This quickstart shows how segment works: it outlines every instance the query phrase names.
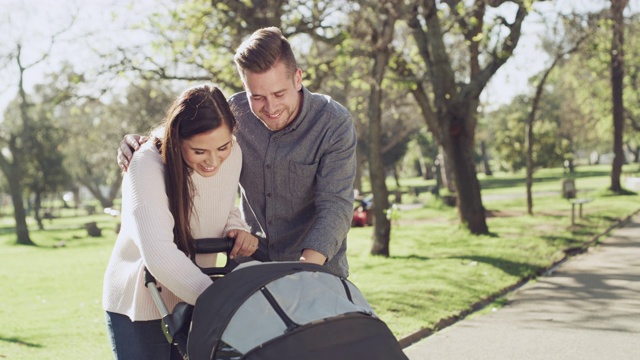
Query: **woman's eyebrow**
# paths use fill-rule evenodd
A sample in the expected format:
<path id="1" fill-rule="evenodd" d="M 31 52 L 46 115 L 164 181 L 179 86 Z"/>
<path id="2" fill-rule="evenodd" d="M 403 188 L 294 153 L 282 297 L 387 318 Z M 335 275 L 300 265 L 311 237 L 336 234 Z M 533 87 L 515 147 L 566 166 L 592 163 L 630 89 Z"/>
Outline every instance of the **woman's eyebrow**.
<path id="1" fill-rule="evenodd" d="M 230 145 L 232 141 L 230 141 L 224 144 L 217 148 L 219 149 L 223 148 L 229 145 L 229 143 Z"/>

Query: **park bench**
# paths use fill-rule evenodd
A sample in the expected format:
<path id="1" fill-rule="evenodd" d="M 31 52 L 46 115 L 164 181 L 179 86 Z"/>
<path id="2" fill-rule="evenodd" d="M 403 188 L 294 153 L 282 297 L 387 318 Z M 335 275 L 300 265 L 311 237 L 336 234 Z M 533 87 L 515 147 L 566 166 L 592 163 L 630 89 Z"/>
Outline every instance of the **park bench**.
<path id="1" fill-rule="evenodd" d="M 594 200 L 590 198 L 580 198 L 578 199 L 572 199 L 570 200 L 572 207 L 572 218 L 571 216 L 572 221 L 572 225 L 575 224 L 575 212 L 576 204 L 579 208 L 579 217 L 582 218 L 582 214 L 583 204 L 589 203 L 590 202 Z"/>
<path id="2" fill-rule="evenodd" d="M 635 176 L 637 177 L 629 176 L 631 177 L 627 177 L 626 182 L 626 186 L 629 190 L 636 191 L 640 190 L 640 177 Z"/>

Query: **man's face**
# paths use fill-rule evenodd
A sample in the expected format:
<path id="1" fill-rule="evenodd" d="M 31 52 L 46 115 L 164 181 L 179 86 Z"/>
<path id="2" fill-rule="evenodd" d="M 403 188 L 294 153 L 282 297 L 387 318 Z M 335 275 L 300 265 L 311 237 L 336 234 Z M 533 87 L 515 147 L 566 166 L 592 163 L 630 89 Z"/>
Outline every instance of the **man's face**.
<path id="1" fill-rule="evenodd" d="M 281 130 L 294 120 L 299 111 L 302 95 L 298 92 L 302 89 L 301 80 L 301 70 L 298 68 L 292 76 L 283 63 L 279 62 L 267 72 L 259 74 L 245 71 L 244 78 L 244 85 L 252 112 L 263 122 L 266 127 L 273 131 Z"/>

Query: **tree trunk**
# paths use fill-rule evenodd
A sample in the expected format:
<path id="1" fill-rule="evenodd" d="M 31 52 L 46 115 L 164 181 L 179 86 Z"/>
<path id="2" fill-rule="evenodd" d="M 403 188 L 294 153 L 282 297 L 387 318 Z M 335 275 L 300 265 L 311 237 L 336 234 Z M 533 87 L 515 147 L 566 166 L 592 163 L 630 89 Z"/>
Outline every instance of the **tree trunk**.
<path id="1" fill-rule="evenodd" d="M 35 191 L 34 210 L 34 217 L 38 225 L 39 230 L 44 230 L 44 227 L 41 214 L 42 200 L 42 192 L 40 191 Z"/>
<path id="2" fill-rule="evenodd" d="M 532 196 L 533 176 L 534 171 L 533 150 L 534 137 L 533 126 L 535 115 L 535 110 L 539 97 L 534 98 L 534 105 L 528 117 L 526 127 L 526 189 L 527 211 L 528 215 L 533 215 L 533 200 Z"/>
<path id="3" fill-rule="evenodd" d="M 369 111 L 370 131 L 370 154 L 369 158 L 371 183 L 373 198 L 374 227 L 373 242 L 371 253 L 373 255 L 389 256 L 389 247 L 391 228 L 391 224 L 385 213 L 389 207 L 388 192 L 385 182 L 385 175 L 381 152 L 381 118 L 380 103 L 382 92 L 380 88 L 376 89 L 372 89 L 370 99 Z"/>
<path id="4" fill-rule="evenodd" d="M 490 166 L 489 163 L 488 155 L 486 149 L 486 145 L 485 141 L 481 141 L 480 145 L 481 149 L 481 154 L 484 170 L 486 176 L 492 176 L 492 171 Z"/>
<path id="5" fill-rule="evenodd" d="M 22 177 L 22 169 L 20 168 L 23 162 L 20 151 L 16 146 L 17 138 L 14 136 L 10 136 L 7 149 L 11 155 L 7 158 L 4 154 L 0 154 L 0 168 L 4 174 L 8 184 L 9 190 L 13 205 L 14 211 L 15 231 L 17 238 L 16 243 L 23 245 L 36 245 L 30 238 L 26 220 L 26 214 L 23 197 L 23 188 L 21 183 Z"/>
<path id="6" fill-rule="evenodd" d="M 624 128 L 623 82 L 624 76 L 624 24 L 623 11 L 627 4 L 628 0 L 611 0 L 611 10 L 613 21 L 613 30 L 611 52 L 611 76 L 612 96 L 613 118 L 613 147 L 614 157 L 612 165 L 610 190 L 616 193 L 622 193 L 621 181 L 622 167 L 624 163 L 623 138 Z"/>
<path id="7" fill-rule="evenodd" d="M 434 166 L 434 177 L 436 180 L 436 185 L 438 189 L 442 189 L 443 187 L 443 179 L 441 162 L 441 158 L 440 154 L 438 154 L 435 161 Z"/>
<path id="8" fill-rule="evenodd" d="M 360 191 L 358 192 L 362 193 L 362 178 L 363 174 L 364 160 L 362 155 L 359 150 L 356 153 L 356 175 L 354 181 L 354 189 Z"/>
<path id="9" fill-rule="evenodd" d="M 22 245 L 36 245 L 30 238 L 28 227 L 26 221 L 26 213 L 22 196 L 23 190 L 21 185 L 19 176 L 15 175 L 13 170 L 9 174 L 5 173 L 8 182 L 14 210 L 14 218 L 16 226 L 15 232 L 17 237 L 16 243 Z"/>
<path id="10" fill-rule="evenodd" d="M 393 173 L 396 186 L 396 188 L 400 188 L 401 186 L 400 182 L 400 178 L 397 164 L 394 164 L 393 167 Z"/>
<path id="11" fill-rule="evenodd" d="M 385 174 L 382 156 L 382 128 L 381 123 L 382 111 L 381 107 L 383 94 L 382 85 L 385 71 L 388 65 L 391 54 L 390 44 L 393 39 L 395 23 L 398 15 L 390 2 L 381 8 L 384 12 L 380 29 L 372 29 L 376 34 L 377 41 L 373 46 L 373 63 L 371 73 L 372 81 L 370 85 L 369 107 L 368 112 L 370 129 L 370 151 L 369 158 L 371 182 L 373 197 L 374 229 L 371 254 L 389 257 L 389 248 L 391 228 L 391 223 L 386 214 L 390 207 L 388 196 L 388 192 L 385 181 Z"/>
<path id="12" fill-rule="evenodd" d="M 447 188 L 449 192 L 453 194 L 456 193 L 455 179 L 453 171 L 452 166 L 449 165 L 450 161 L 450 157 L 441 145 L 439 154 L 438 159 L 440 167 L 440 175 L 441 186 Z"/>
<path id="13" fill-rule="evenodd" d="M 474 138 L 474 132 L 466 125 L 472 121 L 466 117 L 472 116 L 470 108 L 475 103 L 471 101 L 464 104 L 452 105 L 447 113 L 443 114 L 449 130 L 448 136 L 443 136 L 444 149 L 448 156 L 454 179 L 465 179 L 465 186 L 456 186 L 457 204 L 460 219 L 466 224 L 470 232 L 474 234 L 488 234 L 485 210 L 482 203 L 480 183 L 477 178 L 475 163 Z"/>
<path id="14" fill-rule="evenodd" d="M 86 187 L 89 192 L 93 195 L 95 199 L 99 201 L 100 205 L 104 208 L 108 208 L 113 206 L 114 201 L 116 192 L 114 192 L 114 184 L 109 188 L 109 192 L 107 196 L 104 196 L 100 188 L 100 185 L 94 183 L 90 181 L 86 181 L 82 179 L 79 179 L 79 182 Z M 119 188 L 120 184 L 117 185 Z"/>
<path id="15" fill-rule="evenodd" d="M 534 167 L 533 151 L 534 137 L 534 123 L 537 111 L 543 92 L 544 86 L 548 77 L 553 69 L 557 64 L 560 58 L 564 57 L 564 53 L 559 53 L 554 59 L 554 60 L 544 73 L 540 81 L 536 87 L 536 91 L 532 103 L 530 113 L 528 114 L 526 128 L 526 187 L 527 211 L 529 215 L 533 215 L 533 206 L 532 191 Z"/>

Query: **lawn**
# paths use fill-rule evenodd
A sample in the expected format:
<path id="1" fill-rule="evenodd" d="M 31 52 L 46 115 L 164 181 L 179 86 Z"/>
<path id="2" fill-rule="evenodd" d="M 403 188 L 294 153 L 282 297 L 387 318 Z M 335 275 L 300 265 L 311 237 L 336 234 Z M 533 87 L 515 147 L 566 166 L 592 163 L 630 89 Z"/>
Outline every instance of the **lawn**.
<path id="1" fill-rule="evenodd" d="M 352 228 L 348 238 L 348 256 L 351 268 L 350 280 L 359 287 L 376 311 L 400 340 L 421 329 L 432 329 L 466 314 L 476 303 L 492 300 L 494 295 L 526 278 L 533 277 L 565 256 L 564 250 L 578 248 L 588 243 L 621 220 L 640 209 L 639 195 L 612 196 L 606 189 L 609 180 L 607 167 L 580 167 L 575 179 L 579 197 L 589 197 L 595 200 L 584 207 L 584 217 L 571 224 L 571 205 L 557 194 L 563 174 L 561 169 L 538 171 L 534 185 L 534 217 L 526 214 L 523 178 L 517 175 L 498 174 L 490 178 L 481 178 L 484 204 L 487 210 L 490 236 L 471 236 L 458 222 L 456 209 L 445 205 L 430 193 L 403 196 L 403 203 L 422 203 L 413 210 L 396 210 L 394 214 L 389 258 L 370 256 L 372 228 Z M 119 219 L 106 215 L 80 216 L 74 211 L 61 218 L 45 222 L 45 231 L 31 230 L 31 235 L 37 246 L 16 246 L 10 219 L 0 219 L 0 320 L 0 359 L 112 359 L 108 344 L 101 305 L 102 276 L 116 236 L 114 229 Z M 83 224 L 95 220 L 103 230 L 102 237 L 89 238 Z M 419 179 L 401 180 L 403 186 L 423 186 L 429 182 Z"/>

